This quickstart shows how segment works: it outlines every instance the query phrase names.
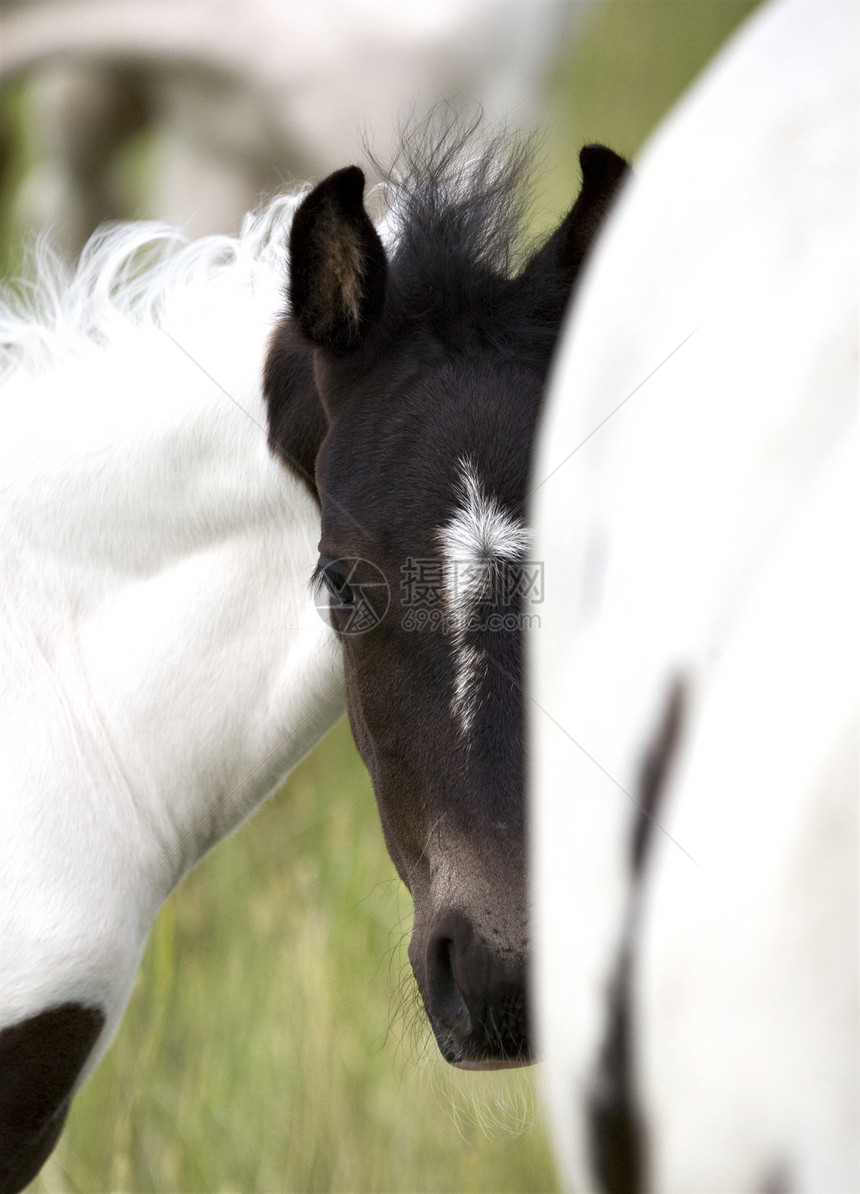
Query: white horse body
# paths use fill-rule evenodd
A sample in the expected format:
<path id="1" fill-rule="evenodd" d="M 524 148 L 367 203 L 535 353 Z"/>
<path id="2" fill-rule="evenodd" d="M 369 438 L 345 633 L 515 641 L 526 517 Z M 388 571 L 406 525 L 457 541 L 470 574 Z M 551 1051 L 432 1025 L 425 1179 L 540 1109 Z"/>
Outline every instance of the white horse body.
<path id="1" fill-rule="evenodd" d="M 653 139 L 598 248 L 569 325 L 551 393 L 536 471 L 536 557 L 545 560 L 547 602 L 533 648 L 532 779 L 536 897 L 536 997 L 557 1144 L 574 1189 L 610 1188 L 595 1161 L 593 1107 L 620 1081 L 644 1136 L 637 1189 L 684 1192 L 857 1189 L 857 1003 L 856 554 L 857 13 L 853 4 L 792 1 L 756 15 Z M 677 690 L 683 697 L 639 876 L 630 855 L 644 797 L 643 766 Z M 609 1073 L 610 1019 L 622 1004 L 627 1015 L 626 1075 Z"/>
<path id="2" fill-rule="evenodd" d="M 268 333 L 283 303 L 284 233 L 293 202 L 281 200 L 233 241 L 213 238 L 184 248 L 141 276 L 136 251 L 157 229 L 111 231 L 49 313 L 0 315 L 2 338 L 10 347 L 2 378 L 4 434 L 0 446 L 0 554 L 4 576 L 0 637 L 0 1029 L 67 1001 L 102 1010 L 107 1022 L 86 1068 L 90 1071 L 116 1032 L 150 925 L 168 893 L 203 853 L 238 825 L 343 712 L 342 669 L 335 637 L 314 609 L 307 582 L 316 561 L 319 513 L 309 491 L 269 454 L 261 380 Z"/>

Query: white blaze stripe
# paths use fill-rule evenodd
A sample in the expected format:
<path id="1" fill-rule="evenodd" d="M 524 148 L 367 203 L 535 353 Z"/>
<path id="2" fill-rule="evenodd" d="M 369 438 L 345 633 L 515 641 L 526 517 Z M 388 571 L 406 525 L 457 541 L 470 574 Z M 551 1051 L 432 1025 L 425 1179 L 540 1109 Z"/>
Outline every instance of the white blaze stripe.
<path id="1" fill-rule="evenodd" d="M 480 695 L 487 671 L 487 662 L 485 652 L 478 647 L 462 644 L 455 647 L 456 655 L 457 671 L 451 705 L 452 713 L 459 719 L 462 736 L 466 738 L 470 734 L 476 711 L 480 702 Z"/>
<path id="2" fill-rule="evenodd" d="M 471 460 L 462 459 L 458 510 L 449 522 L 436 533 L 442 552 L 443 599 L 450 622 L 457 670 L 451 707 L 464 737 L 468 736 L 473 723 L 487 669 L 487 660 L 482 650 L 465 642 L 466 632 L 483 599 L 490 594 L 493 579 L 501 561 L 515 562 L 522 559 L 529 545 L 530 535 L 522 521 L 506 512 L 497 499 L 486 493 Z"/>

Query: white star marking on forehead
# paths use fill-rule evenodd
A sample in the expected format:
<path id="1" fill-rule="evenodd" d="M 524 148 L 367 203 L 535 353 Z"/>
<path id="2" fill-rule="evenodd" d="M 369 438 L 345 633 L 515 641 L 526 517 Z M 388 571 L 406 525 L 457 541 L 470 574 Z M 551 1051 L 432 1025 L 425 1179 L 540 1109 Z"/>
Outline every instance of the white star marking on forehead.
<path id="1" fill-rule="evenodd" d="M 466 632 L 483 599 L 490 593 L 493 579 L 501 561 L 514 562 L 522 559 L 529 545 L 530 535 L 522 521 L 507 512 L 497 499 L 486 493 L 473 463 L 467 459 L 460 459 L 461 473 L 459 480 L 459 508 L 450 521 L 436 532 L 442 555 L 443 598 L 450 622 L 456 666 L 456 675 L 451 707 L 464 739 L 469 736 L 479 704 L 487 669 L 486 655 L 482 650 L 466 643 Z"/>

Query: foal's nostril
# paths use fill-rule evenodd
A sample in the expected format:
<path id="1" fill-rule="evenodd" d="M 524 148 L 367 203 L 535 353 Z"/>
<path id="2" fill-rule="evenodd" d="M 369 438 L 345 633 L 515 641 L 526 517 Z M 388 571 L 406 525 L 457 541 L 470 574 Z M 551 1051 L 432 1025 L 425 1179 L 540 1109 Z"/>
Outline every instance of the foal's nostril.
<path id="1" fill-rule="evenodd" d="M 427 964 L 428 997 L 435 1017 L 447 1030 L 458 1038 L 463 1039 L 472 1031 L 472 1025 L 469 1012 L 456 980 L 454 966 L 455 943 L 451 937 L 438 933 L 432 936 L 428 945 Z M 449 1061 L 455 1059 L 447 1056 L 449 1049 L 442 1049 Z"/>

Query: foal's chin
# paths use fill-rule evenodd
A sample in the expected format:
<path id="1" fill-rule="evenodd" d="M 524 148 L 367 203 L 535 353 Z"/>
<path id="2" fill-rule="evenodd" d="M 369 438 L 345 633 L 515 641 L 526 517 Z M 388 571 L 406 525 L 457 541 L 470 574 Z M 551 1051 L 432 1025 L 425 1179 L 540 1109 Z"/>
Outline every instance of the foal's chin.
<path id="1" fill-rule="evenodd" d="M 528 1058 L 524 1059 L 491 1060 L 481 1061 L 456 1061 L 452 1063 L 453 1067 L 465 1071 L 476 1071 L 485 1072 L 526 1068 L 537 1064 L 538 1058 Z"/>
<path id="2" fill-rule="evenodd" d="M 453 1069 L 487 1073 L 498 1070 L 520 1070 L 527 1066 L 535 1064 L 537 1060 L 527 1037 L 517 1041 L 508 1039 L 503 1046 L 496 1046 L 486 1039 L 477 1039 L 455 1040 L 448 1032 L 433 1025 L 436 1042 L 442 1056 Z"/>

